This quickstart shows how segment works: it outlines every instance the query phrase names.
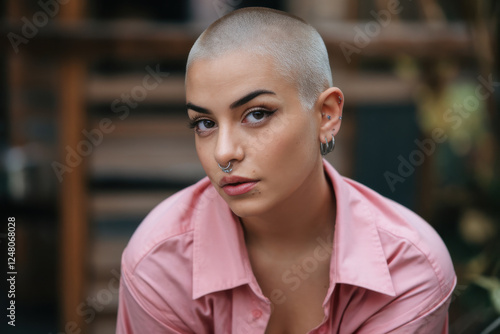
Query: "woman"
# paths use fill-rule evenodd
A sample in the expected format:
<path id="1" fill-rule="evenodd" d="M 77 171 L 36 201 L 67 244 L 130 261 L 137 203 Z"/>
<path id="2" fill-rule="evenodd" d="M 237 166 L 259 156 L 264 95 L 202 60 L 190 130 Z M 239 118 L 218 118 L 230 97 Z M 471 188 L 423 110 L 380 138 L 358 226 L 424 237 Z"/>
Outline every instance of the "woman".
<path id="1" fill-rule="evenodd" d="M 172 196 L 156 207 L 140 225 L 123 254 L 118 326 L 119 333 L 447 333 L 447 310 L 456 279 L 448 252 L 436 232 L 417 215 L 361 185 L 340 175 L 322 156 L 333 150 L 342 119 L 343 95 L 333 84 L 325 45 L 316 30 L 302 20 L 282 12 L 261 8 L 246 8 L 231 13 L 213 23 L 198 39 L 189 53 L 186 77 L 186 96 L 188 113 L 195 135 L 197 153 L 208 177 Z"/>

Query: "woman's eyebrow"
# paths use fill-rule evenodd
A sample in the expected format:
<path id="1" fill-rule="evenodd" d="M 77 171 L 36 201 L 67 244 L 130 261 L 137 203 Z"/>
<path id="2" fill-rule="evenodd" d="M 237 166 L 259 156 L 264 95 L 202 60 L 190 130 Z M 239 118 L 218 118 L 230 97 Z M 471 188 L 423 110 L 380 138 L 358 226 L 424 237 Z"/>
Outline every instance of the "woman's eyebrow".
<path id="1" fill-rule="evenodd" d="M 260 89 L 255 91 L 251 92 L 243 97 L 234 102 L 230 105 L 230 109 L 234 109 L 247 103 L 258 96 L 264 94 L 270 94 L 275 95 L 277 94 L 272 91 Z"/>
<path id="2" fill-rule="evenodd" d="M 187 109 L 191 109 L 197 112 L 207 114 L 211 114 L 211 113 L 208 109 L 198 106 L 195 105 L 191 103 L 187 103 L 186 106 Z"/>
<path id="3" fill-rule="evenodd" d="M 237 100 L 230 105 L 230 109 L 234 109 L 243 105 L 247 103 L 253 99 L 261 95 L 266 94 L 276 95 L 276 93 L 272 91 L 268 90 L 260 89 L 249 93 L 241 98 Z M 207 109 L 193 104 L 189 102 L 186 105 L 187 109 L 190 109 L 200 113 L 207 114 L 211 114 L 211 112 Z"/>

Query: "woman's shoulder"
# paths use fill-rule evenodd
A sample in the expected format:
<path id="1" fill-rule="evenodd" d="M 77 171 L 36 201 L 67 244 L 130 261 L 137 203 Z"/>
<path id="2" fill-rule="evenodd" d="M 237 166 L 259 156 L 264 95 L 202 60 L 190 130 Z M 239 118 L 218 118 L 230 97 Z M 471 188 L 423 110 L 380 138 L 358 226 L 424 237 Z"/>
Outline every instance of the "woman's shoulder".
<path id="1" fill-rule="evenodd" d="M 192 232 L 194 228 L 193 217 L 201 214 L 203 206 L 207 205 L 218 195 L 207 177 L 205 177 L 196 183 L 170 196 L 154 207 L 139 225 L 133 234 L 122 255 L 122 266 L 124 265 L 130 270 L 134 269 L 139 263 L 145 257 L 159 247 L 172 247 L 176 245 L 180 246 L 179 241 L 183 243 L 192 243 Z"/>
<path id="2" fill-rule="evenodd" d="M 397 276 L 398 271 L 408 272 L 408 263 L 412 263 L 412 272 L 424 276 L 427 272 L 428 279 L 437 281 L 444 294 L 449 293 L 450 289 L 454 284 L 455 275 L 450 255 L 440 236 L 432 226 L 415 212 L 391 199 L 385 197 L 370 188 L 355 181 L 345 178 L 345 180 L 350 186 L 355 198 L 365 203 L 369 209 L 371 218 L 376 226 L 382 247 L 386 257 L 388 265 L 392 273 Z"/>

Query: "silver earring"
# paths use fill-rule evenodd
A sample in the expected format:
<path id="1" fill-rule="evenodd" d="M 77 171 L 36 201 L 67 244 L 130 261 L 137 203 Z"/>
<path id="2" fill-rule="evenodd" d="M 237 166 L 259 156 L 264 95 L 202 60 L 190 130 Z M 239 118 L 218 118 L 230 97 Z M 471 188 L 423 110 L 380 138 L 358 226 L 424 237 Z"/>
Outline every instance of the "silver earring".
<path id="1" fill-rule="evenodd" d="M 225 173 L 230 173 L 232 170 L 231 162 L 230 161 L 226 167 L 221 166 L 218 162 L 218 164 L 219 168 Z"/>
<path id="2" fill-rule="evenodd" d="M 329 115 L 327 115 L 327 119 L 330 120 L 331 118 L 331 116 Z"/>
<path id="3" fill-rule="evenodd" d="M 342 97 L 339 96 L 339 102 L 338 103 L 340 104 L 342 100 Z"/>
<path id="4" fill-rule="evenodd" d="M 325 140 L 327 143 L 320 142 L 320 151 L 323 156 L 333 151 L 335 144 L 335 140 L 333 134 L 332 135 L 332 139 L 329 143 L 328 141 L 326 136 L 325 135 Z"/>

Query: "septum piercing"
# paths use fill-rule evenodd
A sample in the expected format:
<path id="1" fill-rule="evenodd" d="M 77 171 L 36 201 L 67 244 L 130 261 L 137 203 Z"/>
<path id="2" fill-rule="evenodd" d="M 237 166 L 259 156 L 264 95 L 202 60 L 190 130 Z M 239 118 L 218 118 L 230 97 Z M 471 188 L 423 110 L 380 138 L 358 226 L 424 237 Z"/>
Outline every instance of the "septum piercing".
<path id="1" fill-rule="evenodd" d="M 225 167 L 222 166 L 218 163 L 219 168 L 225 173 L 230 173 L 232 170 L 231 162 L 228 162 L 228 165 Z"/>

